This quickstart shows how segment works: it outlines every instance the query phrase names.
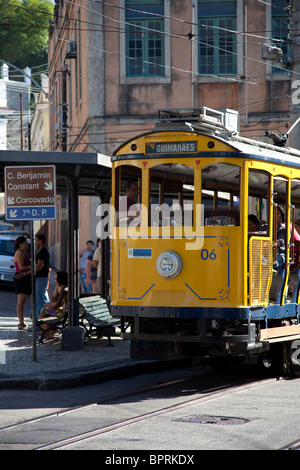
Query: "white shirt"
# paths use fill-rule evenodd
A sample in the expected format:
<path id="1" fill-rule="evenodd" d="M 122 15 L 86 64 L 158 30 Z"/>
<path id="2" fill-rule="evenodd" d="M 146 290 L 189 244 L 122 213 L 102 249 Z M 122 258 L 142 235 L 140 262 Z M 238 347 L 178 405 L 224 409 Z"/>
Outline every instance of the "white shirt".
<path id="1" fill-rule="evenodd" d="M 101 277 L 102 265 L 101 259 L 102 259 L 101 247 L 98 247 L 95 252 L 93 257 L 93 261 L 97 261 L 98 262 L 97 267 L 97 277 Z"/>

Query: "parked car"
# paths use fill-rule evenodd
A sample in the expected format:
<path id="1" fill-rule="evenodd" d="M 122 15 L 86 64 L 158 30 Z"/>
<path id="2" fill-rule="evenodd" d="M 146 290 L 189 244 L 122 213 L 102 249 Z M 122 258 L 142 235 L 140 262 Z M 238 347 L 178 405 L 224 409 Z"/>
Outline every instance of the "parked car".
<path id="1" fill-rule="evenodd" d="M 28 232 L 19 230 L 10 231 L 8 230 L 3 230 L 5 231 L 0 231 L 0 235 L 10 236 L 14 236 L 12 237 L 16 238 L 20 236 L 23 236 L 27 238 L 28 240 L 30 237 L 30 236 Z"/>
<path id="2" fill-rule="evenodd" d="M 12 283 L 13 281 L 15 271 L 14 260 L 15 249 L 14 248 L 16 237 L 10 236 L 6 236 L 0 235 L 0 282 L 7 282 Z"/>
<path id="3" fill-rule="evenodd" d="M 7 232 L 7 231 L 11 232 L 15 231 L 15 226 L 12 224 L 7 223 L 2 221 L 0 221 L 0 233 L 1 235 L 3 231 Z"/>

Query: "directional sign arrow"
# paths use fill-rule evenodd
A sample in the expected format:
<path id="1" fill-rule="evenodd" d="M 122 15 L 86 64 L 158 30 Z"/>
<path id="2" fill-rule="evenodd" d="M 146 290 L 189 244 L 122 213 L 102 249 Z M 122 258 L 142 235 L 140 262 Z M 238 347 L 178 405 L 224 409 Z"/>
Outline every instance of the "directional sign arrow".
<path id="1" fill-rule="evenodd" d="M 10 213 L 10 217 L 12 218 L 17 217 L 17 210 L 12 210 L 11 208 Z"/>
<path id="2" fill-rule="evenodd" d="M 14 197 L 10 197 L 9 195 L 7 202 L 9 205 L 13 205 L 15 202 L 15 198 Z"/>
<path id="3" fill-rule="evenodd" d="M 53 186 L 52 187 L 52 183 L 51 181 L 49 182 L 45 182 L 44 185 L 44 189 L 47 190 L 52 190 Z"/>

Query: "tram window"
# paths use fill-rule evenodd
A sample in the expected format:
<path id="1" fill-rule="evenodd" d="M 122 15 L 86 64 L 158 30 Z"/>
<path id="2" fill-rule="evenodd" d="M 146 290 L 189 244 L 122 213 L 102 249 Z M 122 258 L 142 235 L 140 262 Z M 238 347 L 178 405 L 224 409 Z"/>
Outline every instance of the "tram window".
<path id="1" fill-rule="evenodd" d="M 139 168 L 129 165 L 124 165 L 117 168 L 115 174 L 115 185 L 116 191 L 115 202 L 116 218 L 115 222 L 116 226 L 128 225 L 134 217 L 136 219 L 140 217 L 141 191 L 141 171 Z"/>
<path id="2" fill-rule="evenodd" d="M 292 180 L 291 185 L 291 202 L 295 209 L 295 220 L 299 220 L 300 218 L 300 180 Z"/>
<path id="3" fill-rule="evenodd" d="M 290 264 L 290 270 L 288 282 L 288 294 L 287 301 L 291 301 L 296 300 L 297 291 L 299 283 L 298 271 L 297 271 L 300 267 L 300 219 L 300 180 L 291 180 L 291 211 L 290 218 L 292 231 L 291 232 L 291 244 L 294 244 L 293 250 L 290 251 L 290 256 L 289 260 Z"/>
<path id="4" fill-rule="evenodd" d="M 152 168 L 150 174 L 149 207 L 149 226 L 193 226 L 194 193 L 194 169 L 185 165 L 174 163 L 168 163 Z"/>
<path id="5" fill-rule="evenodd" d="M 287 206 L 288 198 L 287 200 L 288 192 L 288 180 L 284 177 L 277 177 L 279 176 L 273 178 L 273 200 L 275 205 L 280 206 L 280 211 L 276 210 L 277 214 L 281 214 L 280 218 L 276 216 L 274 216 L 274 221 L 277 225 L 276 231 L 280 226 L 280 220 L 281 218 L 281 223 L 286 223 L 287 210 Z M 274 228 L 274 234 L 275 232 L 275 226 Z M 285 239 L 285 244 L 287 241 Z"/>
<path id="6" fill-rule="evenodd" d="M 259 222 L 259 226 L 257 231 L 262 235 L 269 235 L 269 201 L 270 175 L 266 172 L 258 170 L 249 169 L 248 179 L 249 183 L 248 188 L 248 214 L 254 215 L 258 218 Z"/>
<path id="7" fill-rule="evenodd" d="M 202 168 L 202 203 L 204 206 L 204 220 L 206 226 L 236 226 L 240 225 L 240 205 L 239 201 L 240 191 L 240 168 L 239 166 L 223 162 L 218 162 Z"/>

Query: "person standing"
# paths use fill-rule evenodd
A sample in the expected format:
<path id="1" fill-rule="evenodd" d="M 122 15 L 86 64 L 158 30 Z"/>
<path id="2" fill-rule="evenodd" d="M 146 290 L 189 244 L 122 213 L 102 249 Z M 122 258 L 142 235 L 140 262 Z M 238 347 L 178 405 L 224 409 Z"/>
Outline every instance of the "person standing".
<path id="1" fill-rule="evenodd" d="M 35 281 L 36 299 L 36 308 L 43 306 L 47 302 L 49 302 L 49 297 L 47 291 L 47 287 L 49 271 L 49 259 L 50 261 L 49 253 L 45 246 L 45 236 L 42 234 L 37 234 L 35 237 L 35 245 L 37 249 L 36 260 L 36 277 Z"/>
<path id="2" fill-rule="evenodd" d="M 92 250 L 90 255 L 87 257 L 86 270 L 86 285 L 91 285 L 92 287 L 92 291 L 93 293 L 97 293 L 97 269 L 93 264 L 93 257 L 96 250 Z M 100 238 L 97 238 L 97 247 L 101 246 L 101 242 Z"/>
<path id="3" fill-rule="evenodd" d="M 26 252 L 29 246 L 25 237 L 21 236 L 15 240 L 15 244 L 14 246 L 16 251 L 14 257 L 14 261 L 16 272 L 14 278 L 14 283 L 17 296 L 17 305 L 16 309 L 19 323 L 18 324 L 18 330 L 27 330 L 27 326 L 24 322 L 24 309 L 26 300 L 31 293 L 31 261 Z"/>
<path id="4" fill-rule="evenodd" d="M 94 254 L 92 264 L 97 270 L 96 290 L 98 294 L 99 293 L 102 297 L 102 256 L 101 241 L 98 237 L 97 242 L 98 246 Z"/>
<path id="5" fill-rule="evenodd" d="M 94 242 L 92 240 L 88 240 L 86 243 L 86 248 L 85 250 L 81 250 L 79 254 L 80 258 L 80 262 L 79 267 L 81 283 L 82 289 L 84 293 L 89 293 L 93 290 L 91 284 L 87 285 L 86 284 L 86 264 L 88 256 L 90 255 L 92 251 L 94 246 Z"/>

